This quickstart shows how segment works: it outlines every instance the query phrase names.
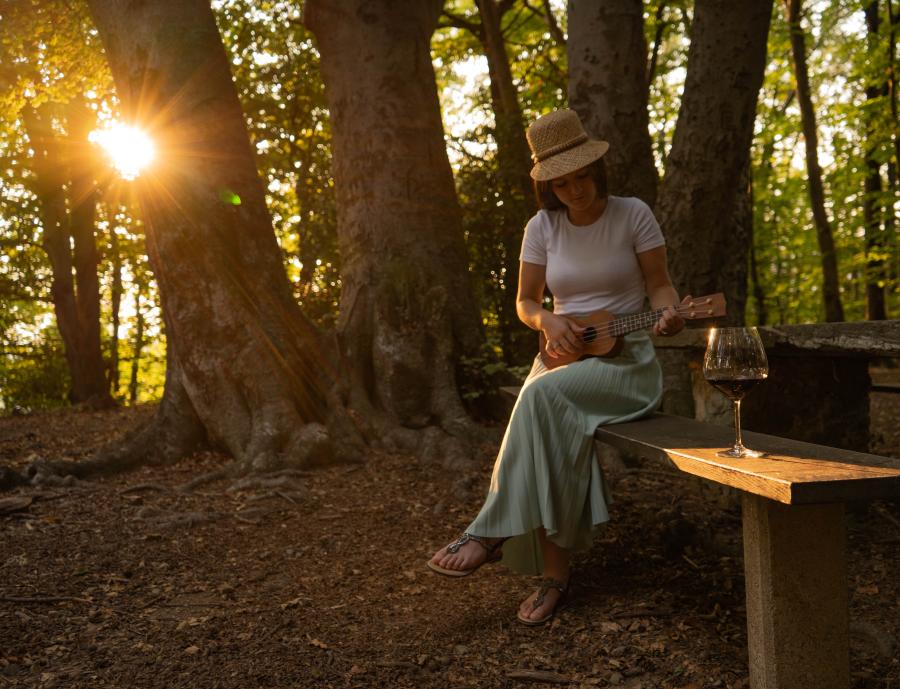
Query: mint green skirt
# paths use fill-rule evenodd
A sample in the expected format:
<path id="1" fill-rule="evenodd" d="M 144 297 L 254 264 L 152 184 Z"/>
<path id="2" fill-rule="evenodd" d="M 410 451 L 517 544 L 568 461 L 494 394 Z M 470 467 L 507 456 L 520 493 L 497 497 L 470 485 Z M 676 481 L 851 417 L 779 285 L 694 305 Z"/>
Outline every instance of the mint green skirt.
<path id="1" fill-rule="evenodd" d="M 503 564 L 522 574 L 540 574 L 543 570 L 543 560 L 536 529 L 543 526 L 549 539 L 561 547 L 576 550 L 590 547 L 595 527 L 609 520 L 608 505 L 610 500 L 594 450 L 593 434 L 599 425 L 630 421 L 655 411 L 662 395 L 662 372 L 647 333 L 633 333 L 625 337 L 625 345 L 619 356 L 609 359 L 593 358 L 548 370 L 537 356 L 515 405 L 495 464 L 486 502 L 466 531 L 487 538 L 511 537 L 503 546 Z"/>

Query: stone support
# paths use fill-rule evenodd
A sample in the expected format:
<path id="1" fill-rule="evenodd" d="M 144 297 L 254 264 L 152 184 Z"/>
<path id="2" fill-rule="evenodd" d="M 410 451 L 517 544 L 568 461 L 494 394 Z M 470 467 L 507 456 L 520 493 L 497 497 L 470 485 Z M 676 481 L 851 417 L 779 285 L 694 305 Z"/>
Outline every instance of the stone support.
<path id="1" fill-rule="evenodd" d="M 812 505 L 786 505 L 749 493 L 743 493 L 743 524 L 750 679 L 751 689 L 849 689 L 849 633 L 844 512 L 843 503 Z"/>

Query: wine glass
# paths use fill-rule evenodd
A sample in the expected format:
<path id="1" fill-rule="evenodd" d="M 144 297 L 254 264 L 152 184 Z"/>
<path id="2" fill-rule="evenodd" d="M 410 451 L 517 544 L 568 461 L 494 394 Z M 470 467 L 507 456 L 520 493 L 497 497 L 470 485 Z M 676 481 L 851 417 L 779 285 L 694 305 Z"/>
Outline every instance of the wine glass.
<path id="1" fill-rule="evenodd" d="M 749 390 L 768 376 L 768 365 L 766 353 L 756 327 L 711 328 L 704 358 L 703 371 L 705 379 L 732 400 L 734 409 L 735 445 L 730 449 L 717 452 L 718 457 L 759 457 L 765 454 L 745 447 L 741 439 L 740 406 L 742 400 Z"/>

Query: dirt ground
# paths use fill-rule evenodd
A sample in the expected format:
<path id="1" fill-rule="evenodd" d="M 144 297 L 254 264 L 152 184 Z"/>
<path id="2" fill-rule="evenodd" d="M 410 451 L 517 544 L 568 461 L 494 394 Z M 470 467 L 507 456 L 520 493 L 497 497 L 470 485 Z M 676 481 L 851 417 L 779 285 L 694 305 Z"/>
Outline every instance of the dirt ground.
<path id="1" fill-rule="evenodd" d="M 457 582 L 428 573 L 424 561 L 465 527 L 484 495 L 496 446 L 484 446 L 476 469 L 459 475 L 403 456 L 372 452 L 359 463 L 279 476 L 274 480 L 232 488 L 222 481 L 185 494 L 175 488 L 227 460 L 209 453 L 177 464 L 86 483 L 24 488 L 1 494 L 0 527 L 0 687 L 91 688 L 522 687 L 554 686 L 692 689 L 748 687 L 739 508 L 732 502 L 714 503 L 694 480 L 654 466 L 634 467 L 615 481 L 612 519 L 590 551 L 576 558 L 571 604 L 548 626 L 528 629 L 515 622 L 515 610 L 534 584 L 495 565 Z M 900 689 L 900 503 L 882 501 L 848 511 L 852 686 L 856 689 Z M 19 467 L 40 456 L 80 457 L 153 412 L 140 409 L 97 413 L 68 412 L 0 418 L 0 465 Z M 898 395 L 873 394 L 873 430 L 880 452 L 900 454 Z"/>

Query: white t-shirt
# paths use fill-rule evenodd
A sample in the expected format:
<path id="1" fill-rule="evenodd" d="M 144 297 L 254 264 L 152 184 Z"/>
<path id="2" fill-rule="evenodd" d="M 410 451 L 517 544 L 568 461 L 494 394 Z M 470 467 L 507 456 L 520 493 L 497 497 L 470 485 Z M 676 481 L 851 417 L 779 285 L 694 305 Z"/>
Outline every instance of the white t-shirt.
<path id="1" fill-rule="evenodd" d="M 596 222 L 587 226 L 575 226 L 568 220 L 565 209 L 554 211 L 540 210 L 526 225 L 520 260 L 546 266 L 546 284 L 554 298 L 554 312 L 560 314 L 583 315 L 602 309 L 617 314 L 635 313 L 642 310 L 646 294 L 644 280 L 636 254 L 664 245 L 665 241 L 659 226 L 649 207 L 638 198 L 609 196 L 607 208 Z"/>

